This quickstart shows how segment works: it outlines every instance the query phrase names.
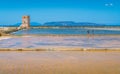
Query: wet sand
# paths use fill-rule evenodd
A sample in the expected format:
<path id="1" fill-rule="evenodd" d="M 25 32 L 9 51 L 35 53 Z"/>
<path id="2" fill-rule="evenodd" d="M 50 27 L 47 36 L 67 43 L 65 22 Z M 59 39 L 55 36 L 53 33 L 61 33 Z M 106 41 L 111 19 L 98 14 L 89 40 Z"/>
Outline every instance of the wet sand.
<path id="1" fill-rule="evenodd" d="M 41 48 L 54 49 L 56 50 L 60 48 L 60 49 L 62 48 L 66 48 L 64 49 L 69 48 L 67 49 L 72 48 L 87 48 L 85 49 L 89 48 L 104 49 L 117 49 L 115 48 L 119 49 L 120 47 L 120 35 L 106 35 L 108 36 L 102 35 L 104 36 L 14 36 L 10 38 L 6 39 L 1 39 L 0 42 L 0 48 L 13 48 L 11 49 L 15 48 L 13 49 L 20 48 Z"/>
<path id="2" fill-rule="evenodd" d="M 10 39 L 12 37 L 8 36 L 2 36 L 1 38 L 0 36 L 0 40 Z"/>
<path id="3" fill-rule="evenodd" d="M 120 53 L 119 51 L 109 52 L 96 52 L 90 51 L 92 52 L 82 51 L 38 51 L 20 52 L 22 51 L 17 52 L 9 51 L 10 52 L 6 51 L 2 52 L 1 50 L 0 55 L 0 74 L 120 74 Z"/>

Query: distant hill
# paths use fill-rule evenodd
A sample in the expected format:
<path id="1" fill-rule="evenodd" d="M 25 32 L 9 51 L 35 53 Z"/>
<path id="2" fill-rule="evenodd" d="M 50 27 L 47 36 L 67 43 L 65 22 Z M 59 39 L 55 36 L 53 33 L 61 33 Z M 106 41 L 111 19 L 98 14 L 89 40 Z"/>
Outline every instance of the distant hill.
<path id="1" fill-rule="evenodd" d="M 77 23 L 72 21 L 62 21 L 60 22 L 49 22 L 42 24 L 45 26 L 104 26 L 104 24 L 99 24 L 86 22 L 81 22 Z"/>
<path id="2" fill-rule="evenodd" d="M 33 27 L 42 26 L 59 26 L 57 27 L 63 26 L 67 26 L 65 27 L 69 26 L 73 27 L 71 26 L 77 26 L 75 27 L 80 26 L 91 26 L 89 27 L 93 26 L 96 27 L 103 26 L 107 26 L 116 27 L 120 27 L 120 25 L 112 25 L 100 24 L 87 22 L 80 22 L 66 21 L 60 21 L 56 22 L 47 22 L 43 24 L 41 24 L 37 22 L 32 22 L 29 24 Z M 5 26 L 3 27 L 18 27 L 22 24 L 21 23 L 17 23 L 13 25 L 0 25 L 1 27 Z"/>
<path id="3" fill-rule="evenodd" d="M 47 22 L 42 25 L 44 26 L 69 26 L 76 25 L 76 23 L 71 21 L 64 21 L 60 22 Z"/>
<path id="4" fill-rule="evenodd" d="M 96 27 L 101 27 L 105 26 L 116 27 L 120 27 L 120 25 L 111 25 L 101 24 L 88 22 L 80 22 L 66 21 L 61 21 L 57 22 L 47 22 L 42 25 L 45 26 L 77 26 L 75 27 L 80 26 L 84 26 L 82 27 L 86 26 L 90 27 L 88 26 L 93 27 L 91 26 Z"/>
<path id="5" fill-rule="evenodd" d="M 9 25 L 5 25 L 1 26 L 1 27 L 5 26 L 3 27 L 18 27 L 23 23 L 15 23 L 17 24 Z M 36 22 L 31 22 L 30 25 L 32 26 L 36 26 L 34 27 L 38 26 L 41 26 L 41 24 Z"/>
<path id="6" fill-rule="evenodd" d="M 30 25 L 33 26 L 40 26 L 42 24 L 35 22 L 31 22 Z M 18 23 L 13 25 L 11 26 L 19 26 L 23 23 Z"/>
<path id="7" fill-rule="evenodd" d="M 40 26 L 43 25 L 37 22 L 31 22 L 30 25 L 33 26 Z"/>

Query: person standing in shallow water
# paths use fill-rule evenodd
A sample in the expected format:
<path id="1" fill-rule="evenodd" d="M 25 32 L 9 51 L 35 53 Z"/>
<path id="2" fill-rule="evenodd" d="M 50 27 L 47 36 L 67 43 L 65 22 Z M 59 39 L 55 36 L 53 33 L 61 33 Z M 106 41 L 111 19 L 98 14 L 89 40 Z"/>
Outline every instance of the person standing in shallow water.
<path id="1" fill-rule="evenodd" d="M 88 39 L 90 36 L 90 32 L 91 31 L 87 30 Z"/>
<path id="2" fill-rule="evenodd" d="M 92 30 L 92 37 L 94 40 L 94 30 Z"/>
<path id="3" fill-rule="evenodd" d="M 92 35 L 94 35 L 94 30 L 92 30 Z"/>
<path id="4" fill-rule="evenodd" d="M 87 34 L 88 36 L 93 35 L 94 35 L 94 30 L 91 30 L 91 34 L 89 29 L 88 31 L 87 29 Z"/>
<path id="5" fill-rule="evenodd" d="M 87 34 L 90 34 L 90 32 L 91 31 L 87 30 Z"/>
<path id="6" fill-rule="evenodd" d="M 93 37 L 94 39 L 94 30 L 87 30 L 87 34 L 88 38 Z"/>

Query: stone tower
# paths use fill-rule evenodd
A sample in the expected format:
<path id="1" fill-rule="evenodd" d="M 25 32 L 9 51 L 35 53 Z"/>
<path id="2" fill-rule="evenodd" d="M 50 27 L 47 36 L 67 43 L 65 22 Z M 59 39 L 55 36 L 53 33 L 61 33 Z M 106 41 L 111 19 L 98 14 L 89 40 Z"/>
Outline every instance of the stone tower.
<path id="1" fill-rule="evenodd" d="M 22 19 L 22 23 L 18 29 L 29 29 L 30 27 L 30 16 L 23 16 Z"/>

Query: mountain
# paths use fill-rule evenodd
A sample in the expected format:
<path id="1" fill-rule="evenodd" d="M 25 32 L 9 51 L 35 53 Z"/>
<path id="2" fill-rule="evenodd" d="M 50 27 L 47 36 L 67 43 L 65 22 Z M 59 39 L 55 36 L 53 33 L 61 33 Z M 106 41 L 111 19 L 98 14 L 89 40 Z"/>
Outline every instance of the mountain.
<path id="1" fill-rule="evenodd" d="M 78 26 L 105 26 L 105 24 L 100 24 L 87 22 L 80 22 L 75 24 Z"/>
<path id="2" fill-rule="evenodd" d="M 86 22 L 78 22 L 78 23 L 71 21 L 62 21 L 60 22 L 48 22 L 43 24 L 43 26 L 106 26 L 103 24 L 99 24 Z"/>
<path id="3" fill-rule="evenodd" d="M 10 25 L 0 25 L 0 27 L 19 27 L 19 24 L 21 23 L 16 23 L 18 24 Z"/>
<path id="4" fill-rule="evenodd" d="M 44 26 L 65 26 L 65 27 L 69 26 L 73 27 L 71 26 L 77 26 L 75 27 L 80 26 L 84 26 L 82 27 L 86 26 L 90 27 L 88 26 L 92 27 L 92 26 L 96 27 L 103 26 L 101 27 L 105 26 L 116 27 L 120 27 L 120 25 L 112 25 L 100 24 L 87 22 L 80 22 L 66 21 L 59 21 L 57 22 L 47 22 L 43 24 L 41 24 L 37 22 L 32 22 L 29 24 L 33 27 Z M 2 26 L 7 27 L 18 27 L 22 24 L 21 23 L 17 23 L 13 25 L 0 25 L 0 27 L 4 27 Z"/>
<path id="5" fill-rule="evenodd" d="M 31 22 L 30 25 L 35 27 L 39 26 L 43 25 L 37 22 Z"/>
<path id="6" fill-rule="evenodd" d="M 59 22 L 47 22 L 42 25 L 44 26 L 71 26 L 77 24 L 75 22 L 71 21 L 63 21 Z"/>
<path id="7" fill-rule="evenodd" d="M 34 25 L 34 27 L 39 26 L 41 26 L 41 24 L 37 22 L 32 22 L 29 24 L 33 27 Z M 18 27 L 23 23 L 17 23 L 13 25 L 6 25 L 9 27 Z"/>

